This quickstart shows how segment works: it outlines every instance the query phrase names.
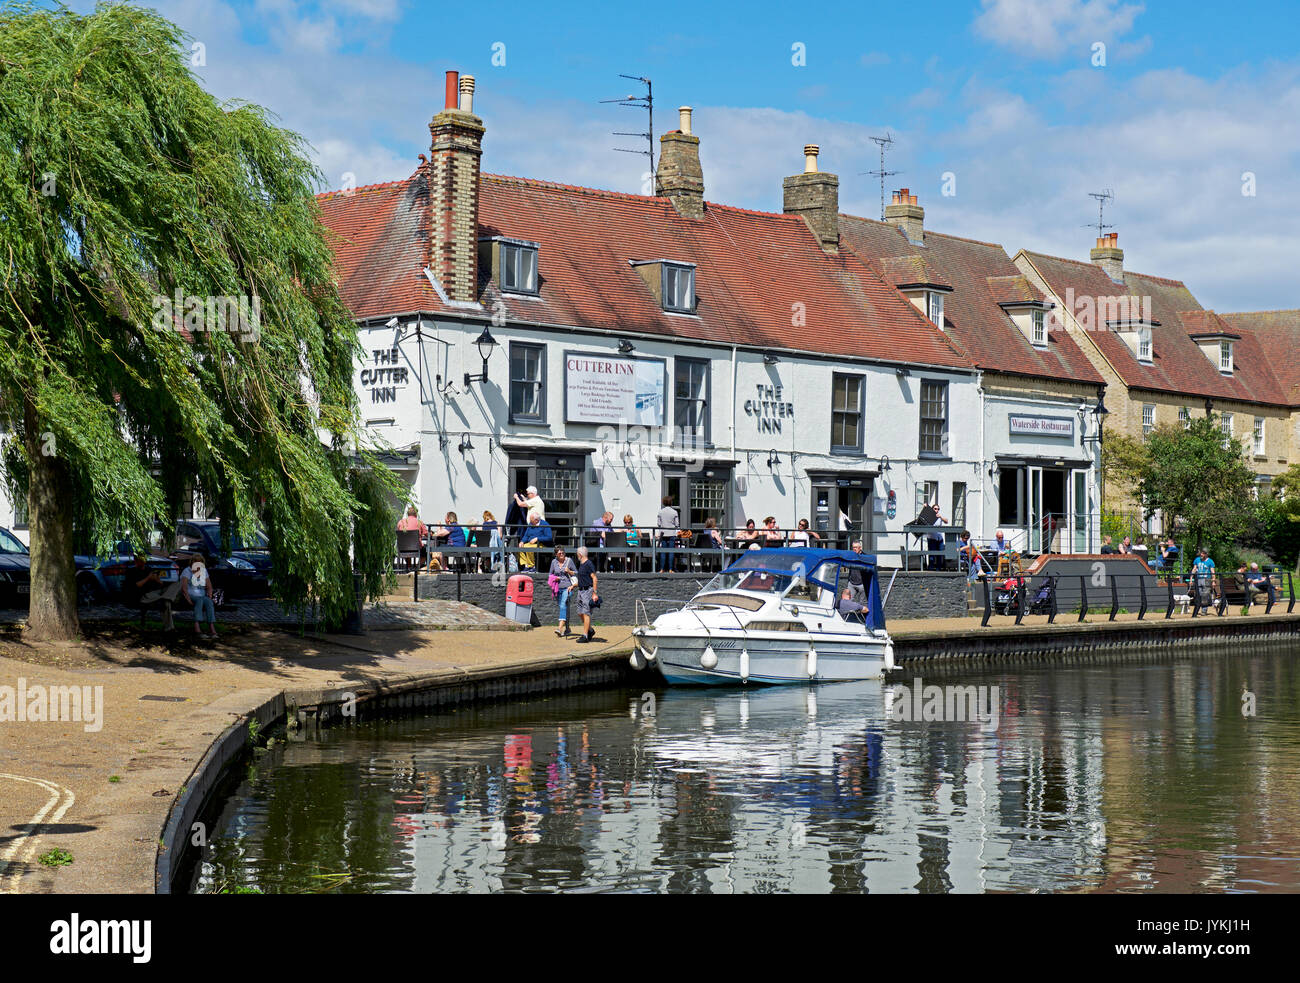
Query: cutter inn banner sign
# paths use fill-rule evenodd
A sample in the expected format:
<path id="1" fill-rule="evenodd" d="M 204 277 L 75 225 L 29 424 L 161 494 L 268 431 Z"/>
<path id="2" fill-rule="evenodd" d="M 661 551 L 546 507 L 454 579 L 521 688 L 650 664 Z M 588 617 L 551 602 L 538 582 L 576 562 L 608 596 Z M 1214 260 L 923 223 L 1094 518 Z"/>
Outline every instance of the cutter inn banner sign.
<path id="1" fill-rule="evenodd" d="M 655 358 L 626 358 L 576 352 L 565 352 L 565 395 L 567 422 L 664 427 L 665 420 L 666 360 Z"/>

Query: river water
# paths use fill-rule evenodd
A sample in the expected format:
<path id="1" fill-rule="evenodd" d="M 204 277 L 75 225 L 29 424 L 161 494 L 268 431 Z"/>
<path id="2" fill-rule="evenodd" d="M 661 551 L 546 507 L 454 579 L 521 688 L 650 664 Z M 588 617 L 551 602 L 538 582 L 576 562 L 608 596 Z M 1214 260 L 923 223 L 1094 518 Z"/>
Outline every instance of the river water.
<path id="1" fill-rule="evenodd" d="M 339 728 L 259 752 L 217 818 L 194 890 L 282 892 L 1079 892 L 1295 892 L 1300 883 L 1300 649 L 1232 649 L 1213 655 L 1175 659 L 909 673 L 900 681 L 757 689 L 638 688 L 579 692 Z M 912 693 L 917 675 L 925 686 L 976 686 L 997 714 L 964 720 L 944 702 L 946 721 L 904 719 L 924 715 L 929 695 Z"/>

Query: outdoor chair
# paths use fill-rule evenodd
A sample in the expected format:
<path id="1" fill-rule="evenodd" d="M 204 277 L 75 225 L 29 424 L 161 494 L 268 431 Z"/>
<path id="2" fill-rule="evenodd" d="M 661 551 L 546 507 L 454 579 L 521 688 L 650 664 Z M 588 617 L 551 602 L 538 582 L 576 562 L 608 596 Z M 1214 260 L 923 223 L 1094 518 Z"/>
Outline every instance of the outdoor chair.
<path id="1" fill-rule="evenodd" d="M 421 558 L 422 542 L 419 530 L 401 530 L 396 533 L 396 541 L 397 561 L 400 567 L 406 568 L 410 565 L 418 566 Z"/>

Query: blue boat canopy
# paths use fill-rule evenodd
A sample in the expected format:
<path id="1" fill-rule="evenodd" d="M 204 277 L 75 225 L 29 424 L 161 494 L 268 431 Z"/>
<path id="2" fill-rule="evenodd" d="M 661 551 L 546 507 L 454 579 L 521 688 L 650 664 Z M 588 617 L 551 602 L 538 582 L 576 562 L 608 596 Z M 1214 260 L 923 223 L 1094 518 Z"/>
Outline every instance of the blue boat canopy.
<path id="1" fill-rule="evenodd" d="M 799 576 L 831 592 L 841 590 L 843 585 L 839 583 L 839 567 L 862 570 L 867 599 L 866 622 L 870 627 L 884 629 L 886 624 L 879 589 L 876 558 L 873 554 L 861 554 L 850 551 L 800 547 L 748 550 L 727 567 L 724 572 L 760 571 L 784 578 Z M 833 573 L 823 573 L 822 568 L 829 564 Z"/>

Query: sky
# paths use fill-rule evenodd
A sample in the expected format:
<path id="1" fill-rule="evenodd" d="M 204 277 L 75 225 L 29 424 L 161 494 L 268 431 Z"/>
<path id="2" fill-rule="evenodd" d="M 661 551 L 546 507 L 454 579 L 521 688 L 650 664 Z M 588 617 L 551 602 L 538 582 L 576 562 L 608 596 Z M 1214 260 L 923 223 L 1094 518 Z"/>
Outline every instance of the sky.
<path id="1" fill-rule="evenodd" d="M 152 5 L 203 46 L 195 71 L 215 96 L 263 104 L 310 143 L 328 189 L 408 177 L 429 145 L 428 120 L 442 107 L 445 70 L 476 76 L 475 110 L 485 123 L 483 170 L 636 193 L 647 192 L 647 158 L 613 149 L 645 145 L 611 131 L 644 131 L 645 112 L 600 101 L 644 90 L 619 73 L 653 79 L 656 136 L 677 126 L 677 106 L 693 106 L 708 201 L 779 212 L 782 177 L 802 171 L 804 143 L 821 145 L 820 168 L 840 175 L 840 211 L 879 218 L 879 155 L 871 136 L 892 134 L 886 189 L 908 187 L 924 207 L 929 230 L 1086 260 L 1096 235 L 1097 203 L 1089 192 L 1114 192 L 1105 214 L 1132 270 L 1184 280 L 1204 306 L 1222 312 L 1300 307 L 1300 283 L 1293 274 L 1300 245 L 1300 51 L 1300 6 L 1289 0 L 1196 3 L 1170 0 L 979 0 L 927 3 L 658 2 L 654 4 L 430 3 L 402 0 L 166 0 Z"/>

